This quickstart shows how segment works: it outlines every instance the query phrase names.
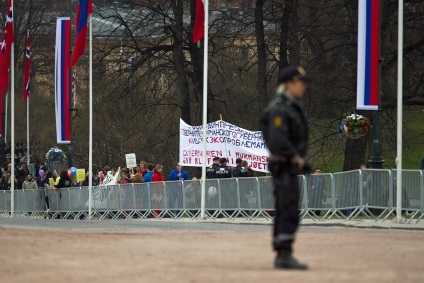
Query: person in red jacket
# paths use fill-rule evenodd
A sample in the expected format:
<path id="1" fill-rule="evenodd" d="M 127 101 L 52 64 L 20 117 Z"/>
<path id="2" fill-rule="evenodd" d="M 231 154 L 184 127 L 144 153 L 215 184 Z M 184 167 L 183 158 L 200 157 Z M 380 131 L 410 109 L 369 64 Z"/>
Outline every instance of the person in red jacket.
<path id="1" fill-rule="evenodd" d="M 155 184 L 152 184 L 153 187 L 151 199 L 152 199 L 152 207 L 157 210 L 153 210 L 157 217 L 162 212 L 158 209 L 164 208 L 162 206 L 162 201 L 164 194 L 164 187 L 162 182 L 165 182 L 164 178 L 162 174 L 163 170 L 163 166 L 159 164 L 155 166 L 153 175 L 152 180 Z"/>

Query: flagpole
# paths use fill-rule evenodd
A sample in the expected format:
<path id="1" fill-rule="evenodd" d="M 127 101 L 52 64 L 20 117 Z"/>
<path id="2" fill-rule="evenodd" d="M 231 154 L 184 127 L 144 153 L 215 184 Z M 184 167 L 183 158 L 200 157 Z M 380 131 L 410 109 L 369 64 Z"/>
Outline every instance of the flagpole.
<path id="1" fill-rule="evenodd" d="M 6 91 L 5 111 L 5 132 L 4 136 L 5 140 L 5 144 L 7 144 L 7 126 L 8 122 L 7 124 L 8 110 L 8 97 L 9 95 Z"/>
<path id="2" fill-rule="evenodd" d="M 206 173 L 207 159 L 206 155 L 207 145 L 206 137 L 207 115 L 207 101 L 208 97 L 207 93 L 208 87 L 208 79 L 207 81 L 208 75 L 208 32 L 209 4 L 208 6 L 209 0 L 204 0 L 205 17 L 204 30 L 204 60 L 203 83 L 203 141 L 203 153 L 202 158 L 203 156 L 202 167 L 202 181 L 201 204 L 201 218 L 205 220 L 205 204 L 206 182 Z"/>
<path id="3" fill-rule="evenodd" d="M 30 162 L 30 146 L 29 129 L 29 106 L 30 100 L 28 96 L 27 101 L 27 163 L 29 166 Z"/>
<path id="4" fill-rule="evenodd" d="M 29 166 L 30 162 L 30 145 L 29 128 L 29 108 L 30 98 L 28 94 L 27 99 L 27 163 Z M 27 37 L 29 37 L 29 29 L 27 32 Z M 25 61 L 26 59 L 26 54 L 25 56 Z M 24 88 L 26 87 L 25 85 Z"/>
<path id="5" fill-rule="evenodd" d="M 402 77 L 403 71 L 403 12 L 404 0 L 399 0 L 398 23 L 398 56 L 397 85 L 397 156 L 396 160 L 397 166 L 397 176 L 396 191 L 397 195 L 396 214 L 396 222 L 401 223 L 403 222 L 402 215 L 402 144 L 403 112 L 402 114 L 403 108 L 403 75 Z"/>
<path id="6" fill-rule="evenodd" d="M 14 99 L 15 95 L 14 90 L 15 86 L 13 85 L 15 84 L 14 79 L 14 43 L 12 40 L 11 47 L 11 59 L 10 57 L 11 62 L 10 66 L 11 78 L 11 130 L 11 184 L 11 216 L 14 217 L 14 199 L 15 179 L 14 181 L 15 175 L 15 141 L 14 126 L 15 118 Z M 12 12 L 12 16 L 13 14 L 13 0 L 11 2 Z M 12 29 L 14 28 L 13 25 L 14 22 L 12 20 Z"/>
<path id="7" fill-rule="evenodd" d="M 92 110 L 93 106 L 92 99 L 92 47 L 92 16 L 90 13 L 89 18 L 89 219 L 91 219 L 92 215 L 92 177 L 93 179 L 92 170 L 92 134 L 93 130 L 92 119 L 93 115 Z"/>

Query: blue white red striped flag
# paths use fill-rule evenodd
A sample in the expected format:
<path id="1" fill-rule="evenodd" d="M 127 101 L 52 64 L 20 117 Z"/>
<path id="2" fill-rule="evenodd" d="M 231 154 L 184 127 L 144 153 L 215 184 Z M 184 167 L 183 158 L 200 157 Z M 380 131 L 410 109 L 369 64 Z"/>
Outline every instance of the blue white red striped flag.
<path id="1" fill-rule="evenodd" d="M 61 17 L 57 19 L 56 42 L 55 65 L 55 101 L 56 119 L 57 141 L 58 144 L 69 144 L 71 140 L 70 123 L 70 48 L 71 26 L 70 17 Z"/>
<path id="2" fill-rule="evenodd" d="M 380 0 L 359 0 L 358 27 L 358 59 L 357 82 L 357 109 L 364 110 L 377 110 L 379 106 L 379 62 L 380 30 Z"/>
<path id="3" fill-rule="evenodd" d="M 78 0 L 78 8 L 76 16 L 76 23 L 77 35 L 73 53 L 72 52 L 71 66 L 73 67 L 84 52 L 86 43 L 87 31 L 87 25 L 88 15 L 92 14 L 93 12 L 92 0 Z"/>

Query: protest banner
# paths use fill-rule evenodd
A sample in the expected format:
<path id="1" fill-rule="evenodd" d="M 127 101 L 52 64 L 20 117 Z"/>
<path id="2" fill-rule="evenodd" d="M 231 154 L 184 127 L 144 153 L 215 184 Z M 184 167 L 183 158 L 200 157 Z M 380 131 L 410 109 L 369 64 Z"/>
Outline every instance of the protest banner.
<path id="1" fill-rule="evenodd" d="M 236 166 L 236 159 L 240 158 L 247 161 L 252 170 L 263 172 L 268 172 L 267 165 L 268 167 L 269 152 L 267 148 L 261 131 L 249 131 L 221 120 L 207 124 L 207 149 L 206 153 L 207 161 L 206 167 L 211 164 L 214 157 L 224 157 L 228 159 L 228 166 Z M 199 167 L 203 166 L 202 161 L 202 157 L 203 153 L 202 149 L 203 137 L 202 132 L 203 126 L 190 126 L 180 119 L 180 144 L 179 161 L 181 165 L 188 166 Z"/>
<path id="2" fill-rule="evenodd" d="M 132 154 L 126 154 L 125 156 L 126 160 L 126 164 L 127 168 L 130 168 L 137 167 L 136 157 L 135 153 L 130 153 Z"/>

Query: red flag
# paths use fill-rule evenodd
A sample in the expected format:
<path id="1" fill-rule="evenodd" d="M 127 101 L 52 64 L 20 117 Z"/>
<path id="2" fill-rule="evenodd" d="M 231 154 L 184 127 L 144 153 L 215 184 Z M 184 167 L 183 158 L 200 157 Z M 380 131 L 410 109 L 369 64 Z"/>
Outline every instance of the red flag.
<path id="1" fill-rule="evenodd" d="M 10 65 L 11 57 L 11 45 L 14 41 L 13 20 L 13 10 L 12 1 L 8 0 L 8 3 L 6 15 L 6 20 L 4 30 L 4 35 L 3 40 L 1 45 L 0 60 L 0 87 L 3 91 L 3 89 L 7 89 L 9 74 Z"/>
<path id="2" fill-rule="evenodd" d="M 205 10 L 203 0 L 197 0 L 196 7 L 196 13 L 194 26 L 193 37 L 193 42 L 195 43 L 202 39 L 204 36 L 205 15 Z"/>
<path id="3" fill-rule="evenodd" d="M 78 0 L 78 8 L 76 18 L 76 23 L 77 35 L 75 44 L 71 60 L 71 67 L 73 67 L 84 52 L 86 43 L 87 31 L 87 25 L 88 15 L 93 14 L 92 0 Z"/>
<path id="4" fill-rule="evenodd" d="M 28 98 L 28 97 L 30 94 L 30 40 L 29 31 L 28 33 L 26 45 L 25 63 L 24 82 L 24 101 L 27 102 Z"/>

